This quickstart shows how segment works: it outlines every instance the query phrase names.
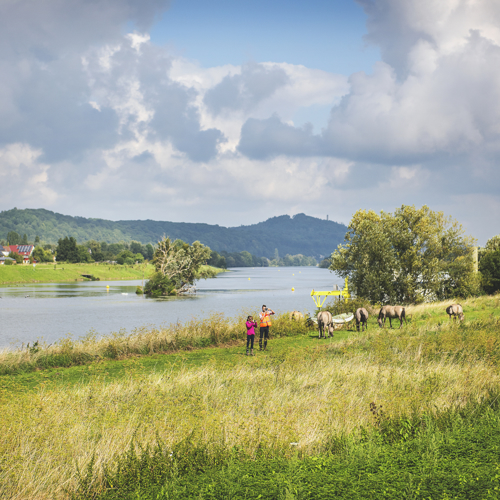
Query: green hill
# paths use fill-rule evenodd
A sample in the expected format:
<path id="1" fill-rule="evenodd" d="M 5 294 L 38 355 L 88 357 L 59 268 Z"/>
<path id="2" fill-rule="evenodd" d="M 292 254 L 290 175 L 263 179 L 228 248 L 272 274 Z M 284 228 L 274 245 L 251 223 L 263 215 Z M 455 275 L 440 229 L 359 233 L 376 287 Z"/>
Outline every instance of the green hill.
<path id="1" fill-rule="evenodd" d="M 345 225 L 301 214 L 291 217 L 287 215 L 272 218 L 254 225 L 234 227 L 230 228 L 201 223 L 182 223 L 147 220 L 113 221 L 63 215 L 43 209 L 14 209 L 0 212 L 0 239 L 5 241 L 9 231 L 15 231 L 20 235 L 27 234 L 29 241 L 33 242 L 36 236 L 48 243 L 56 243 L 58 239 L 67 236 L 74 236 L 80 244 L 91 239 L 111 243 L 134 240 L 143 243 L 156 243 L 164 234 L 174 239 L 178 238 L 190 243 L 197 239 L 216 251 L 239 252 L 245 250 L 258 256 L 273 257 L 276 247 L 280 256 L 301 254 L 318 258 L 329 255 L 343 239 L 347 229 Z"/>

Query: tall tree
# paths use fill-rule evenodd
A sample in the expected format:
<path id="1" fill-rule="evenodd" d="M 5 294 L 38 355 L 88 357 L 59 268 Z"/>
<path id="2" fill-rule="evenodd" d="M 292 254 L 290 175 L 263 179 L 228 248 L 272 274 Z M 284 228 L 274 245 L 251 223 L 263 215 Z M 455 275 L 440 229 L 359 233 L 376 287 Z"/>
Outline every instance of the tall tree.
<path id="1" fill-rule="evenodd" d="M 372 211 L 360 210 L 354 214 L 345 237 L 345 244 L 338 247 L 331 257 L 332 263 L 330 269 L 349 279 L 351 288 L 357 296 L 369 299 L 373 302 L 391 303 L 415 303 L 455 296 L 468 296 L 478 292 L 479 278 L 474 272 L 473 255 L 474 238 L 463 236 L 464 231 L 459 223 L 439 212 L 435 212 L 424 206 L 419 209 L 404 205 L 392 214 L 383 212 L 379 215 Z"/>
<path id="2" fill-rule="evenodd" d="M 22 236 L 21 242 L 20 244 L 24 245 L 28 245 L 28 237 L 26 233 Z"/>
<path id="3" fill-rule="evenodd" d="M 18 233 L 14 231 L 10 231 L 7 236 L 8 244 L 11 245 L 17 245 L 20 243 L 21 239 L 21 238 Z"/>
<path id="4" fill-rule="evenodd" d="M 479 271 L 481 271 L 483 288 L 485 292 L 491 294 L 500 290 L 500 235 L 496 235 L 488 240 L 484 248 L 480 249 Z"/>
<path id="5" fill-rule="evenodd" d="M 76 263 L 80 261 L 80 256 L 76 240 L 74 237 L 64 237 L 66 238 L 59 239 L 56 251 L 57 262 L 65 261 L 73 263 Z"/>
<path id="6" fill-rule="evenodd" d="M 155 272 L 145 287 L 145 293 L 155 295 L 167 295 L 175 289 L 179 293 L 184 293 L 194 282 L 197 277 L 205 277 L 200 272 L 200 268 L 210 257 L 210 248 L 203 245 L 197 241 L 190 245 L 179 240 L 172 242 L 170 238 L 164 237 L 158 244 L 154 254 L 153 261 L 155 268 Z"/>

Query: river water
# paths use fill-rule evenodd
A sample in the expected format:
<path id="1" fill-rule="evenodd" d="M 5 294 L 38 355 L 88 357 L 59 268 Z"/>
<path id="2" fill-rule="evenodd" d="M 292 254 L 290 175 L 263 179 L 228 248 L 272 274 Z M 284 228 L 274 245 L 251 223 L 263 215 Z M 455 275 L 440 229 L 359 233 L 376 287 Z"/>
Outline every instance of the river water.
<path id="1" fill-rule="evenodd" d="M 0 347 L 15 347 L 38 339 L 51 343 L 70 334 L 75 340 L 92 330 L 104 335 L 121 330 L 129 331 L 145 325 L 158 326 L 189 320 L 194 317 L 203 318 L 214 312 L 224 313 L 228 317 L 233 317 L 244 311 L 257 312 L 264 303 L 277 313 L 295 310 L 314 313 L 315 306 L 310 294 L 311 290 L 332 290 L 334 284 L 343 285 L 342 280 L 328 270 L 312 267 L 283 267 L 279 268 L 235 268 L 214 278 L 197 281 L 197 295 L 154 299 L 135 294 L 136 286 L 142 284 L 141 280 L 127 281 L 56 283 L 0 286 Z"/>

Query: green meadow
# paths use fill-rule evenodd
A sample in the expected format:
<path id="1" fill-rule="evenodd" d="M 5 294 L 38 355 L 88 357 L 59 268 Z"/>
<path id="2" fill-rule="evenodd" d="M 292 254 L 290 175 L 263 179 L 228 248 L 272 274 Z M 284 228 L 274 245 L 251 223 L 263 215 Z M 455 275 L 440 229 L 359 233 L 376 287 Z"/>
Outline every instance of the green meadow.
<path id="1" fill-rule="evenodd" d="M 444 311 L 449 302 L 407 308 L 408 324 L 401 329 L 380 329 L 373 314 L 366 332 L 358 332 L 353 328 L 337 331 L 332 339 L 320 339 L 305 321 L 294 322 L 286 314 L 276 317 L 268 350 L 245 356 L 244 316 L 230 319 L 219 316 L 158 329 L 138 329 L 130 334 L 97 338 L 91 334 L 77 343 L 66 338 L 55 345 L 0 353 L 0 497 L 10 499 L 228 499 L 409 498 L 413 499 L 500 498 L 500 295 L 462 301 L 466 319 L 462 323 L 450 321 Z"/>
<path id="2" fill-rule="evenodd" d="M 20 283 L 44 283 L 61 282 L 82 281 L 86 279 L 82 274 L 91 275 L 102 281 L 129 280 L 147 279 L 154 269 L 153 265 L 139 264 L 129 266 L 125 265 L 117 265 L 98 263 L 81 263 L 77 264 L 63 263 L 39 263 L 34 269 L 32 265 L 26 265 L 0 266 L 0 285 Z M 214 275 L 224 270 L 217 269 L 210 266 L 202 266 L 202 269 L 211 269 Z"/>

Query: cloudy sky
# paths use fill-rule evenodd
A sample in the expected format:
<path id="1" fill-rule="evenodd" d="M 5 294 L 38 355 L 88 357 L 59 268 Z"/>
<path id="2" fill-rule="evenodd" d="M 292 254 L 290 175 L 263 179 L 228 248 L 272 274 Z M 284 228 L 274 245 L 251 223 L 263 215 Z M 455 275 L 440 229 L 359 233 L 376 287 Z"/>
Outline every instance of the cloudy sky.
<path id="1" fill-rule="evenodd" d="M 282 0 L 246 2 L 231 0 L 4 0 L 0 1 L 0 208 L 45 208 L 66 214 L 113 219 L 147 219 L 215 223 L 228 226 L 255 223 L 275 215 L 303 213 L 348 223 L 353 212 L 360 208 L 391 211 L 402 204 L 428 205 L 458 219 L 481 244 L 500 231 L 500 4 L 491 0 Z"/>

